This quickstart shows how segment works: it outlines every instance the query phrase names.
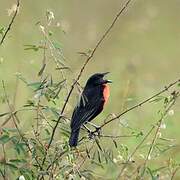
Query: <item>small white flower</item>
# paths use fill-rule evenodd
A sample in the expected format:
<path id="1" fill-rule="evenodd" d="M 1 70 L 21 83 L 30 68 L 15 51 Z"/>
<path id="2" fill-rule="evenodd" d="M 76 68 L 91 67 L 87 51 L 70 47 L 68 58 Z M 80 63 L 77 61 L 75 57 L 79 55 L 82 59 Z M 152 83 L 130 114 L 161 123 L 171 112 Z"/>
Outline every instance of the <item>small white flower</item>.
<path id="1" fill-rule="evenodd" d="M 69 172 L 67 171 L 65 171 L 64 175 L 67 176 L 69 175 Z"/>
<path id="2" fill-rule="evenodd" d="M 169 116 L 173 116 L 174 114 L 174 110 L 169 110 L 168 114 Z"/>
<path id="3" fill-rule="evenodd" d="M 150 160 L 151 160 L 151 155 L 149 154 L 147 159 Z"/>
<path id="4" fill-rule="evenodd" d="M 19 72 L 15 72 L 16 77 L 17 76 L 21 76 L 21 73 Z"/>
<path id="5" fill-rule="evenodd" d="M 19 175 L 19 180 L 25 180 L 25 178 L 22 174 L 20 177 Z"/>
<path id="6" fill-rule="evenodd" d="M 45 27 L 41 25 L 39 27 L 41 32 L 42 31 L 45 35 Z"/>
<path id="7" fill-rule="evenodd" d="M 83 176 L 79 179 L 81 180 L 85 180 L 87 179 Z"/>
<path id="8" fill-rule="evenodd" d="M 165 123 L 161 123 L 160 128 L 162 129 L 166 129 L 166 124 Z"/>
<path id="9" fill-rule="evenodd" d="M 157 135 L 158 138 L 161 138 L 162 136 L 161 132 L 158 132 Z"/>
<path id="10" fill-rule="evenodd" d="M 116 163 L 119 161 L 115 158 L 113 158 L 113 162 Z"/>
<path id="11" fill-rule="evenodd" d="M 117 117 L 115 113 L 113 113 L 109 114 L 113 117 L 111 118 L 116 118 Z"/>
<path id="12" fill-rule="evenodd" d="M 48 10 L 47 13 L 48 20 L 52 20 L 55 19 L 54 14 L 53 12 Z"/>
<path id="13" fill-rule="evenodd" d="M 48 22 L 48 26 L 50 26 L 53 19 L 54 20 L 55 19 L 54 14 L 52 11 L 48 10 L 47 10 L 46 14 Z"/>
<path id="14" fill-rule="evenodd" d="M 69 174 L 68 180 L 73 180 L 74 178 L 75 177 L 71 174 Z"/>
<path id="15" fill-rule="evenodd" d="M 133 101 L 133 98 L 127 98 L 126 102 L 127 101 Z"/>
<path id="16" fill-rule="evenodd" d="M 56 25 L 58 27 L 60 27 L 61 23 L 60 25 L 60 22 L 57 22 Z"/>
<path id="17" fill-rule="evenodd" d="M 145 159 L 144 155 L 143 154 L 139 154 L 140 157 L 144 159 Z"/>
<path id="18" fill-rule="evenodd" d="M 40 91 L 38 92 L 34 95 L 35 100 L 36 99 L 39 99 L 42 94 Z"/>
<path id="19" fill-rule="evenodd" d="M 2 56 L 0 59 L 0 64 L 3 63 L 4 60 Z"/>
<path id="20" fill-rule="evenodd" d="M 133 162 L 134 161 L 132 157 L 130 157 L 129 160 L 131 162 Z"/>
<path id="21" fill-rule="evenodd" d="M 123 157 L 120 155 L 117 156 L 117 157 L 119 160 L 123 160 Z"/>
<path id="22" fill-rule="evenodd" d="M 12 14 L 16 11 L 17 7 L 17 4 L 14 4 L 11 6 L 12 7 L 7 10 L 8 16 L 12 16 L 10 15 Z"/>

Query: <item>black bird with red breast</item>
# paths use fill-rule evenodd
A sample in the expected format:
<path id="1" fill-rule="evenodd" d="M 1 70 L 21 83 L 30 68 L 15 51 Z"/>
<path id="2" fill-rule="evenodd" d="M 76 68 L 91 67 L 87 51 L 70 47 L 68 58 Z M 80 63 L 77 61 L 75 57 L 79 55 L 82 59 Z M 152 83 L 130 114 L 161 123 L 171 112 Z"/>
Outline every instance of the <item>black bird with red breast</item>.
<path id="1" fill-rule="evenodd" d="M 105 72 L 107 73 L 97 73 L 93 75 L 88 79 L 84 89 L 81 95 L 79 103 L 78 103 L 73 112 L 71 120 L 71 134 L 69 140 L 69 145 L 72 147 L 76 147 L 78 143 L 78 139 L 81 126 L 95 118 L 99 113 L 101 113 L 109 97 L 109 87 L 107 84 L 112 82 L 109 80 L 104 79 L 104 76 L 110 72 Z"/>

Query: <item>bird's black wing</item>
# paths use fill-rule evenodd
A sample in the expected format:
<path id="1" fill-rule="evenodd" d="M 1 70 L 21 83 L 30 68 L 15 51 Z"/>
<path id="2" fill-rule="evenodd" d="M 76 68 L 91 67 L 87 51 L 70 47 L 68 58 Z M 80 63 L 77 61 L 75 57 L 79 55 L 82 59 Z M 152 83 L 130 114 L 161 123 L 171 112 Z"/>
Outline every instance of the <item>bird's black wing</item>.
<path id="1" fill-rule="evenodd" d="M 100 96 L 93 95 L 95 96 L 93 96 L 88 100 L 85 95 L 82 94 L 79 104 L 76 107 L 73 113 L 71 121 L 71 129 L 75 131 L 76 129 L 80 128 L 80 126 L 86 122 L 91 120 L 95 117 L 102 111 L 103 105 L 103 98 Z"/>

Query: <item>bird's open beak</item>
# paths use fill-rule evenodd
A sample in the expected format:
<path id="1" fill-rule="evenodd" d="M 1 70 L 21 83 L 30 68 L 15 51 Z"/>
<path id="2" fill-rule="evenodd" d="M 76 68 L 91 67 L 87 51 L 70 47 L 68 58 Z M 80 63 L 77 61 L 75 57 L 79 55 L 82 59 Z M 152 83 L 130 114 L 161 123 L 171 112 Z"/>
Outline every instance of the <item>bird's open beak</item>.
<path id="1" fill-rule="evenodd" d="M 105 80 L 105 83 L 112 83 L 112 81 L 110 80 Z M 102 73 L 103 75 L 104 76 L 110 73 L 111 72 L 109 72 Z"/>
<path id="2" fill-rule="evenodd" d="M 103 75 L 104 76 L 110 73 L 111 72 L 106 72 L 101 74 Z"/>
<path id="3" fill-rule="evenodd" d="M 112 81 L 110 80 L 106 80 L 107 83 L 112 83 Z"/>

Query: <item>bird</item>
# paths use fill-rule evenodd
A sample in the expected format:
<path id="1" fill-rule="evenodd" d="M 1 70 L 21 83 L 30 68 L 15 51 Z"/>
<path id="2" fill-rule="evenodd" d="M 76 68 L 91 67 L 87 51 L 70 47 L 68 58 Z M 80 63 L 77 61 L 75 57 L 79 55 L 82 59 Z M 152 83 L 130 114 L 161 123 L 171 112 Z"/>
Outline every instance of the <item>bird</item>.
<path id="1" fill-rule="evenodd" d="M 112 81 L 105 79 L 104 80 L 104 76 L 108 74 L 110 72 L 107 72 L 103 73 L 96 73 L 91 76 L 90 77 L 87 81 L 83 91 L 82 91 L 79 102 L 77 104 L 72 114 L 70 126 L 71 130 L 69 141 L 70 148 L 71 147 L 76 147 L 78 144 L 78 139 L 80 131 L 81 126 L 82 126 L 94 119 L 95 117 L 101 113 L 104 107 L 108 100 L 110 93 L 110 91 L 108 83 L 111 83 Z"/>

